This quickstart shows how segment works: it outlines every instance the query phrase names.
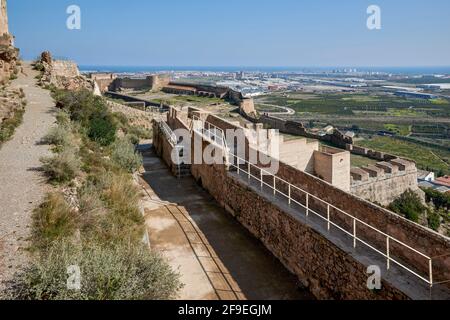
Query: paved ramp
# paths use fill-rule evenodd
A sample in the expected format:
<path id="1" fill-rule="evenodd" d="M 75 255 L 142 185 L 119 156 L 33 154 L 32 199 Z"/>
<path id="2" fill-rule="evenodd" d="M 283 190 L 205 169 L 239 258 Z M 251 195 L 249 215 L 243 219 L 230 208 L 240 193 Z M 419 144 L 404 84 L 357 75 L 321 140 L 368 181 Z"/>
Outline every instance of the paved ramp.
<path id="1" fill-rule="evenodd" d="M 273 255 L 243 227 L 221 208 L 210 195 L 199 187 L 192 178 L 175 179 L 150 149 L 144 151 L 145 170 L 141 181 L 149 200 L 146 204 L 146 220 L 152 248 L 163 253 L 173 267 L 178 270 L 185 285 L 180 294 L 180 299 L 219 299 L 232 300 L 259 299 L 263 300 L 280 299 L 290 300 L 299 299 L 313 299 L 312 295 L 298 283 L 296 277 L 289 273 Z"/>

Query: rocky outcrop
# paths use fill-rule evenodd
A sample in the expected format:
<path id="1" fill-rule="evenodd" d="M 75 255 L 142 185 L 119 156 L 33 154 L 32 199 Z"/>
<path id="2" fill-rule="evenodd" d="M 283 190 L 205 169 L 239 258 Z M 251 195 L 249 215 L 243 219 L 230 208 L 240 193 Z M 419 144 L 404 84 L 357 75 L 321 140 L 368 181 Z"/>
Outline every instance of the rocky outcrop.
<path id="1" fill-rule="evenodd" d="M 12 45 L 13 39 L 11 35 L 5 33 L 0 35 L 0 83 L 5 83 L 14 75 L 18 73 L 17 64 L 18 56 L 20 51 Z"/>
<path id="2" fill-rule="evenodd" d="M 3 128 L 5 121 L 9 121 L 14 118 L 17 112 L 23 111 L 26 104 L 25 94 L 22 89 L 12 88 L 9 86 L 1 86 L 0 89 L 0 145 L 10 137 L 12 133 L 15 128 L 11 123 L 7 125 L 7 128 Z"/>
<path id="3" fill-rule="evenodd" d="M 40 85 L 44 87 L 52 85 L 60 89 L 73 90 L 87 89 L 94 92 L 95 86 L 94 82 L 80 74 L 78 67 L 74 61 L 54 60 L 50 52 L 46 51 L 41 54 L 40 60 L 36 62 L 36 68 L 42 72 L 42 75 L 40 81 Z"/>
<path id="4" fill-rule="evenodd" d="M 18 56 L 18 49 L 14 48 L 13 43 L 13 37 L 9 34 L 7 13 L 6 8 L 6 0 L 0 2 L 1 7 L 0 10 L 0 83 L 6 83 L 10 79 L 12 75 L 16 74 L 18 71 L 16 67 Z"/>

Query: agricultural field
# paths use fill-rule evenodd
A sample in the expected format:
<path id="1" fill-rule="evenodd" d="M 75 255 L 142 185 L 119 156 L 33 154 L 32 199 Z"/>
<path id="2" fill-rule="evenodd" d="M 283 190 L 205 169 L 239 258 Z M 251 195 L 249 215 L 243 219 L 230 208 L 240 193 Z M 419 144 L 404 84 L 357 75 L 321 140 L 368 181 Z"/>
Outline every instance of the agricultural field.
<path id="1" fill-rule="evenodd" d="M 407 117 L 450 117 L 450 101 L 443 99 L 428 100 L 416 99 L 407 99 L 384 93 L 343 93 L 317 94 L 295 92 L 291 93 L 279 93 L 263 96 L 256 98 L 255 103 L 263 108 L 266 105 L 275 105 L 289 107 L 295 110 L 299 115 L 314 114 L 342 116 L 370 116 Z"/>

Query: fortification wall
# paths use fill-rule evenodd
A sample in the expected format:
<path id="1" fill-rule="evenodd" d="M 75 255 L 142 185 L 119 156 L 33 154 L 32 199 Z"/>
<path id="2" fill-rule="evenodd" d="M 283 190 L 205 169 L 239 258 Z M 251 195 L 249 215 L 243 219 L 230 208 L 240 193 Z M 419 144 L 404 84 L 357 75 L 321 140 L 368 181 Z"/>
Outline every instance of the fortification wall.
<path id="1" fill-rule="evenodd" d="M 61 77 L 74 78 L 80 76 L 80 73 L 78 67 L 76 63 L 72 61 L 54 60 L 52 62 L 52 78 L 53 76 L 56 80 L 56 77 Z"/>
<path id="2" fill-rule="evenodd" d="M 155 75 L 148 77 L 148 78 L 150 82 L 150 86 L 151 90 L 161 90 L 163 87 L 168 85 L 171 81 L 171 79 L 169 75 Z"/>
<path id="3" fill-rule="evenodd" d="M 347 298 L 374 299 L 373 292 L 367 290 L 365 283 L 367 276 L 365 272 L 366 265 L 352 256 L 351 250 L 341 250 L 326 237 L 317 232 L 273 203 L 273 198 L 259 195 L 227 173 L 227 168 L 223 165 L 193 165 L 191 169 L 193 175 L 203 187 L 207 189 L 216 200 L 262 242 L 283 264 L 303 281 L 311 286 L 311 290 L 320 298 Z M 277 176 L 295 185 L 324 201 L 316 200 L 310 196 L 309 204 L 311 209 L 326 217 L 327 209 L 323 201 L 331 203 L 336 207 L 349 213 L 392 237 L 401 241 L 432 258 L 433 271 L 435 282 L 450 278 L 450 240 L 417 224 L 411 222 L 391 212 L 357 197 L 280 161 L 280 166 Z M 390 256 L 409 266 L 413 266 L 414 271 L 426 275 L 429 269 L 429 261 L 394 241 L 390 241 Z M 359 238 L 373 245 L 380 250 L 385 250 L 386 237 L 361 224 L 357 226 L 356 232 Z M 346 230 L 352 232 L 353 220 L 332 207 L 330 213 L 333 222 L 337 223 Z M 200 114 L 201 118 L 223 129 L 237 129 L 236 125 L 212 115 Z M 379 298 L 403 298 L 407 297 L 387 283 L 384 290 L 375 294 Z M 173 124 L 187 128 L 186 121 L 180 118 L 172 119 L 181 115 L 177 112 L 169 114 L 169 119 Z M 342 279 L 348 285 L 336 285 L 336 279 Z M 301 201 L 302 195 L 294 191 L 292 196 Z M 277 183 L 277 188 L 287 194 L 287 190 Z M 399 166 L 409 167 L 400 161 Z M 203 147 L 207 148 L 208 142 L 203 142 Z M 355 270 L 360 270 L 361 274 L 355 274 Z M 305 240 L 311 240 L 307 246 Z M 196 111 L 190 110 L 189 115 Z"/>
<path id="4" fill-rule="evenodd" d="M 279 163 L 278 177 L 298 187 L 316 197 L 323 200 L 321 201 L 311 198 L 309 203 L 312 209 L 323 216 L 327 217 L 327 208 L 324 201 L 340 209 L 351 214 L 362 221 L 432 258 L 435 281 L 444 281 L 450 279 L 450 240 L 418 224 L 412 222 L 400 216 L 334 186 L 310 174 L 301 171 L 280 161 Z M 209 175 L 210 166 L 194 166 L 192 170 L 194 176 L 201 178 L 202 182 L 216 199 L 224 205 L 233 208 L 234 204 L 228 197 L 234 197 L 221 189 L 220 185 L 227 182 L 221 180 L 215 175 Z M 428 260 L 421 255 L 415 254 L 408 248 L 391 241 L 390 248 L 390 256 L 407 265 L 414 266 L 420 274 L 427 275 L 430 267 Z M 386 250 L 386 237 L 366 226 L 359 224 L 356 231 L 358 236 L 363 240 L 374 245 L 381 250 Z M 353 231 L 353 220 L 338 210 L 331 208 L 330 213 L 332 220 L 340 225 L 351 234 Z M 238 127 L 229 122 L 212 115 L 207 115 L 207 121 L 223 129 L 237 129 Z M 288 195 L 287 186 L 277 182 L 277 188 Z M 300 192 L 293 195 L 305 203 L 305 194 Z M 274 182 L 269 179 L 266 183 L 270 184 Z M 210 179 L 210 184 L 204 184 Z M 260 213 L 250 211 L 256 215 Z M 277 256 L 282 254 L 273 252 Z M 245 197 L 244 192 L 240 196 Z M 284 249 L 290 251 L 289 247 Z M 270 250 L 270 245 L 266 244 Z"/>
<path id="5" fill-rule="evenodd" d="M 308 287 L 317 298 L 324 299 L 408 299 L 406 295 L 384 280 L 382 290 L 378 292 L 367 290 L 367 266 L 352 257 L 350 253 L 340 248 L 309 226 L 285 212 L 270 201 L 254 192 L 241 182 L 227 174 L 227 168 L 223 165 L 193 165 L 191 171 L 194 177 L 218 202 L 271 251 L 273 255 L 281 261 L 285 267 L 298 277 L 301 282 Z M 154 142 L 156 150 L 170 167 L 171 163 L 169 156 L 172 146 L 164 141 L 163 134 L 159 133 L 156 124 L 154 128 L 155 135 Z M 207 147 L 208 143 L 203 141 L 203 148 Z"/>
<path id="6" fill-rule="evenodd" d="M 309 142 L 305 139 L 301 139 L 299 140 L 294 140 L 286 142 L 280 143 L 279 149 L 280 153 L 280 160 L 293 166 L 300 170 L 313 174 L 314 174 L 315 170 L 315 152 L 319 150 L 319 142 Z"/>
<path id="7" fill-rule="evenodd" d="M 112 73 L 97 73 L 89 75 L 91 76 L 89 77 L 96 82 L 99 88 L 102 93 L 108 91 L 114 91 L 115 89 L 115 81 L 118 77 L 114 74 Z"/>
<path id="8" fill-rule="evenodd" d="M 364 167 L 351 170 L 352 182 L 351 192 L 356 195 L 364 199 L 380 204 L 384 206 L 388 206 L 408 189 L 414 191 L 424 199 L 424 194 L 419 188 L 418 184 L 417 169 L 414 162 L 401 159 L 393 159 L 389 161 L 380 162 L 373 166 Z"/>
<path id="9" fill-rule="evenodd" d="M 152 82 L 149 78 L 142 79 L 122 78 L 117 78 L 115 81 L 115 88 L 118 89 L 137 89 L 135 90 L 149 89 L 151 88 Z"/>
<path id="10" fill-rule="evenodd" d="M 382 161 L 388 161 L 399 158 L 397 156 L 390 154 L 374 150 L 368 148 L 360 147 L 356 145 L 350 144 L 346 144 L 345 147 L 347 150 L 353 154 L 357 155 L 361 155 L 375 160 Z"/>
<path id="11" fill-rule="evenodd" d="M 350 176 L 351 160 L 350 153 L 346 152 L 341 152 L 340 150 L 329 148 L 324 148 L 320 151 L 316 151 L 314 154 L 314 169 L 316 175 L 322 179 L 336 187 L 345 191 L 350 191 Z"/>
<path id="12" fill-rule="evenodd" d="M 6 0 L 1 0 L 3 1 L 0 1 L 1 6 L 0 11 L 0 36 L 4 35 L 5 34 L 9 34 L 8 20 L 7 9 L 7 5 Z"/>
<path id="13" fill-rule="evenodd" d="M 372 179 L 364 183 L 353 184 L 351 187 L 351 192 L 355 195 L 364 199 L 380 204 L 384 206 L 388 206 L 408 189 L 419 193 L 420 191 L 417 181 L 417 172 L 415 173 L 408 173 L 396 175 L 391 175 L 384 178 L 380 178 Z"/>
<path id="14" fill-rule="evenodd" d="M 152 125 L 153 127 L 153 146 L 156 153 L 167 165 L 170 171 L 175 176 L 177 172 L 177 166 L 173 163 L 172 158 L 172 153 L 173 147 L 167 138 L 162 131 L 157 121 L 153 121 Z"/>
<path id="15" fill-rule="evenodd" d="M 352 139 L 343 135 L 339 130 L 335 130 L 333 134 L 328 134 L 323 136 L 307 132 L 306 128 L 305 128 L 301 122 L 287 120 L 279 118 L 266 114 L 263 115 L 258 118 L 251 114 L 241 108 L 241 113 L 248 119 L 253 119 L 250 121 L 261 123 L 267 125 L 271 128 L 276 129 L 283 133 L 300 136 L 330 143 L 337 147 L 344 148 L 348 145 L 353 143 Z"/>
<path id="16" fill-rule="evenodd" d="M 376 293 L 367 289 L 366 284 L 367 280 L 366 267 L 311 228 L 281 210 L 272 203 L 252 191 L 247 187 L 228 175 L 224 165 L 195 165 L 190 169 L 194 177 L 218 202 L 271 251 L 273 255 L 281 261 L 286 268 L 299 277 L 300 281 L 307 286 L 316 297 L 322 299 L 409 299 L 406 295 L 385 282 L 381 291 Z M 157 153 L 169 166 L 173 170 L 170 155 L 173 147 L 168 143 L 155 121 L 154 126 L 154 146 Z M 203 141 L 203 148 L 207 147 L 208 143 Z"/>
<path id="17" fill-rule="evenodd" d="M 280 260 L 287 269 L 298 277 L 301 282 L 308 287 L 315 296 L 320 299 L 407 299 L 406 295 L 384 281 L 382 291 L 375 293 L 367 289 L 367 280 L 366 267 L 311 228 L 285 212 L 266 199 L 260 196 L 238 181 L 228 176 L 223 166 L 193 166 L 192 171 L 193 175 L 201 184 L 218 202 L 258 239 L 262 242 L 276 258 Z"/>

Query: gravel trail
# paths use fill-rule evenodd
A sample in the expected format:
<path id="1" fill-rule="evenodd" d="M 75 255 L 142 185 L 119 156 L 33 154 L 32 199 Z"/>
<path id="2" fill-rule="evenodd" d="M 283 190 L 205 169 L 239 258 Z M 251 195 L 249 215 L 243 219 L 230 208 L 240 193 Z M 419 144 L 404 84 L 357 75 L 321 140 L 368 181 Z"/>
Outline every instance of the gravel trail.
<path id="1" fill-rule="evenodd" d="M 31 214 L 34 208 L 40 204 L 49 187 L 39 169 L 41 165 L 40 158 L 51 154 L 48 147 L 39 143 L 46 134 L 55 121 L 55 107 L 49 92 L 37 86 L 35 77 L 38 73 L 30 69 L 30 65 L 24 65 L 24 74 L 20 74 L 18 78 L 11 83 L 13 87 L 23 88 L 28 102 L 23 122 L 16 130 L 14 137 L 0 148 L 0 293 L 2 289 L 1 281 L 8 281 L 18 268 L 26 265 L 28 258 L 26 247 L 30 234 Z"/>

